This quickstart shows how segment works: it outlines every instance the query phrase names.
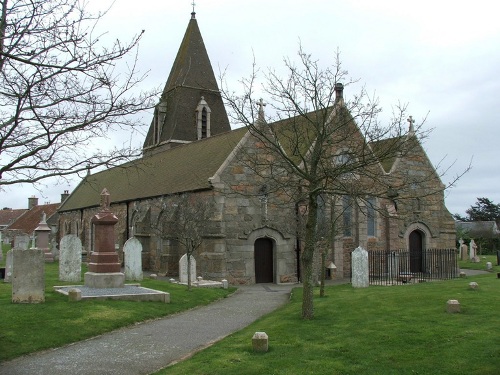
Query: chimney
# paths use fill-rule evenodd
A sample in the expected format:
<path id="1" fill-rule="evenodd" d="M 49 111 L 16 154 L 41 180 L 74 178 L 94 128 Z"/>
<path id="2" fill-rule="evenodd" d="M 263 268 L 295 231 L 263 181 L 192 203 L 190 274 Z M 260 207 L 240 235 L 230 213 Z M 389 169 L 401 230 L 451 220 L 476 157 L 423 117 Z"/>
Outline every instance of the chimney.
<path id="1" fill-rule="evenodd" d="M 343 91 L 344 87 L 342 83 L 337 82 L 335 85 L 335 103 L 342 102 L 343 104 Z"/>
<path id="2" fill-rule="evenodd" d="M 37 198 L 34 196 L 33 196 L 28 199 L 28 209 L 30 210 L 35 207 L 38 206 L 38 198 Z"/>
<path id="3" fill-rule="evenodd" d="M 64 190 L 64 193 L 61 194 L 61 203 L 65 203 L 64 202 L 69 196 L 70 195 L 68 190 Z"/>

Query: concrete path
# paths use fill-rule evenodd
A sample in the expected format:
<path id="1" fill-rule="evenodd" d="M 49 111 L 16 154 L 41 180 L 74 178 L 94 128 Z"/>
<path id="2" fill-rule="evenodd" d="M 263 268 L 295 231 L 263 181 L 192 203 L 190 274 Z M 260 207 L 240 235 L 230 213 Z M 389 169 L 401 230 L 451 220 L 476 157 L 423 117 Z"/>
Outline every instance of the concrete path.
<path id="1" fill-rule="evenodd" d="M 237 292 L 229 297 L 206 306 L 165 318 L 119 330 L 67 346 L 22 357 L 0 364 L 0 375 L 31 375 L 40 374 L 55 375 L 64 374 L 79 375 L 112 374 L 127 375 L 150 374 L 199 350 L 248 325 L 260 317 L 274 310 L 288 301 L 293 285 L 258 284 L 240 287 Z M 251 345 L 251 336 L 248 343 Z"/>

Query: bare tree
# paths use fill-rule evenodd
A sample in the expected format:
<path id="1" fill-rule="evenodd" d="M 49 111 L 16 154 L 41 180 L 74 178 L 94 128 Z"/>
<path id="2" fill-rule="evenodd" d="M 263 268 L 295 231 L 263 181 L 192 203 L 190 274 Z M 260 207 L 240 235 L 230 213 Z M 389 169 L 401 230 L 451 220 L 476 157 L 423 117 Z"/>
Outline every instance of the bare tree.
<path id="1" fill-rule="evenodd" d="M 269 99 L 265 116 L 262 101 L 255 97 L 258 70 L 255 65 L 250 76 L 242 80 L 243 91 L 241 95 L 229 91 L 221 75 L 223 95 L 230 109 L 229 114 L 233 121 L 245 125 L 259 144 L 259 152 L 255 153 L 242 148 L 240 152 L 248 167 L 259 176 L 265 179 L 269 191 L 288 195 L 291 201 L 302 202 L 307 206 L 304 223 L 304 246 L 301 255 L 303 290 L 302 317 L 308 320 L 314 318 L 313 295 L 313 259 L 318 242 L 322 236 L 318 236 L 318 199 L 321 195 L 352 197 L 353 204 L 363 206 L 369 197 L 389 197 L 389 191 L 398 190 L 400 200 L 405 198 L 404 188 L 408 186 L 410 177 L 415 182 L 439 178 L 434 174 L 391 179 L 383 171 L 380 165 L 412 151 L 426 135 L 420 123 L 417 127 L 411 120 L 409 128 L 405 104 L 396 106 L 390 123 L 383 126 L 377 119 L 381 110 L 377 100 L 369 96 L 364 89 L 348 101 L 343 98 L 343 87 L 353 83 L 342 66 L 338 50 L 333 66 L 322 69 L 318 62 L 300 48 L 298 65 L 288 59 L 284 60 L 284 76 L 272 69 L 265 70 L 261 94 Z M 437 191 L 426 191 L 431 194 Z"/>
<path id="2" fill-rule="evenodd" d="M 209 197 L 201 195 L 192 195 L 188 193 L 170 197 L 163 207 L 163 213 L 160 217 L 157 228 L 161 237 L 174 240 L 185 250 L 187 258 L 188 278 L 188 290 L 190 290 L 192 285 L 191 274 L 191 256 L 194 255 L 202 243 L 204 237 L 210 234 L 210 220 L 214 213 L 215 205 L 213 200 Z"/>
<path id="3" fill-rule="evenodd" d="M 136 67 L 137 57 L 134 53 L 144 30 L 124 44 L 117 39 L 111 46 L 104 46 L 100 40 L 104 35 L 96 33 L 96 28 L 104 13 L 93 15 L 86 11 L 86 2 L 79 0 L 0 0 L 2 7 L 0 17 L 0 187 L 21 183 L 35 183 L 47 178 L 57 176 L 63 177 L 91 169 L 115 164 L 138 153 L 126 145 L 103 151 L 95 145 L 108 135 L 108 131 L 121 129 L 131 132 L 140 124 L 130 116 L 153 106 L 153 98 L 157 92 L 139 92 L 139 85 L 145 76 L 138 73 Z M 131 54 L 131 62 L 124 59 Z"/>

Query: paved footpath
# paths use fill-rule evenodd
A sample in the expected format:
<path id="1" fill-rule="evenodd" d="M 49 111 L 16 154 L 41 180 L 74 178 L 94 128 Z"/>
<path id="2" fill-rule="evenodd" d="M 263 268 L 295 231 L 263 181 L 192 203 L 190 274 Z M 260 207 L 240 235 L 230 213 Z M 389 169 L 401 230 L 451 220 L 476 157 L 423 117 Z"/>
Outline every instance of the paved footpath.
<path id="1" fill-rule="evenodd" d="M 127 375 L 150 374 L 199 350 L 248 325 L 260 317 L 274 310 L 288 301 L 293 285 L 258 284 L 256 285 L 240 287 L 236 293 L 215 303 L 172 316 L 122 329 L 90 339 L 63 347 L 26 356 L 0 364 L 0 375 L 30 375 L 41 374 L 54 375 L 65 374 L 77 375 L 114 374 Z M 248 343 L 251 345 L 251 336 Z"/>

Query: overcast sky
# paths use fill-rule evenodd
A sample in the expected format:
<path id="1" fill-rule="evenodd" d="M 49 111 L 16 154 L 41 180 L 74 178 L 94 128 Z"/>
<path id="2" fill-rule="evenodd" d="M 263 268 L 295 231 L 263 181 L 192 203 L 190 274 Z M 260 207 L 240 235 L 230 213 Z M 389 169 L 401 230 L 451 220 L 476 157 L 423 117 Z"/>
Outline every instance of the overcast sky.
<path id="1" fill-rule="evenodd" d="M 500 204 L 500 164 L 497 160 L 497 145 L 500 141 L 500 23 L 498 19 L 500 4 L 487 0 L 466 1 L 422 0 L 418 2 L 359 0 L 256 0 L 246 1 L 224 0 L 197 0 L 195 8 L 197 20 L 216 75 L 220 69 L 227 69 L 229 83 L 237 90 L 237 79 L 250 74 L 254 55 L 257 64 L 264 68 L 282 66 L 283 57 L 295 58 L 300 40 L 304 50 L 318 59 L 323 66 L 331 65 L 337 48 L 341 51 L 342 62 L 352 78 L 360 78 L 359 84 L 348 88 L 344 94 L 347 99 L 365 86 L 368 92 L 378 96 L 386 117 L 390 117 L 391 107 L 400 102 L 409 104 L 409 112 L 418 121 L 428 115 L 425 127 L 434 129 L 424 145 L 433 164 L 450 167 L 442 182 L 447 183 L 468 167 L 472 158 L 472 169 L 451 189 L 445 193 L 447 207 L 451 213 L 462 213 L 480 197 L 487 197 Z M 125 40 L 144 29 L 145 34 L 140 46 L 139 57 L 140 70 L 150 72 L 143 88 L 164 85 L 190 18 L 192 0 L 117 0 L 102 24 L 111 37 Z M 63 190 L 72 190 L 79 180 L 54 187 L 50 184 L 38 191 L 27 186 L 11 188 L 0 194 L 0 207 L 26 208 L 28 196 L 35 195 L 43 202 L 57 203 Z M 103 9 L 111 0 L 88 0 L 92 9 Z M 144 139 L 137 139 L 139 145 Z"/>

